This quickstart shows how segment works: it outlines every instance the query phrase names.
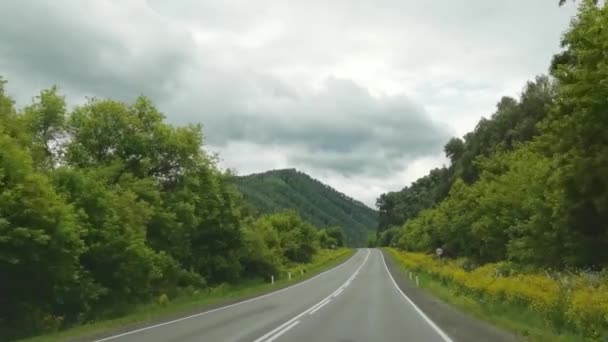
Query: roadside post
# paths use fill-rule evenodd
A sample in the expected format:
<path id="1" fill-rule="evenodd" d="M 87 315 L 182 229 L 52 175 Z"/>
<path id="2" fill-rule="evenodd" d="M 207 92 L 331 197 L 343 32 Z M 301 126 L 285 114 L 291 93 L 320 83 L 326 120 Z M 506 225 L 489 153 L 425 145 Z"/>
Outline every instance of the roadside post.
<path id="1" fill-rule="evenodd" d="M 442 248 L 437 248 L 436 251 L 437 256 L 440 258 L 441 258 L 441 257 L 444 252 Z"/>

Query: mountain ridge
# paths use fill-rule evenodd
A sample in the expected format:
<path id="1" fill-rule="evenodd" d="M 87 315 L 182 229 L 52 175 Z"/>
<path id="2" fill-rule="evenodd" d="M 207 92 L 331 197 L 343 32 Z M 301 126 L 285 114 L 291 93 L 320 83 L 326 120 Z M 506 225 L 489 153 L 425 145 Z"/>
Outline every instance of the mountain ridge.
<path id="1" fill-rule="evenodd" d="M 341 227 L 345 234 L 347 243 L 352 246 L 362 246 L 367 239 L 368 232 L 375 232 L 377 224 L 377 211 L 309 175 L 294 168 L 288 168 L 268 171 L 235 177 L 235 184 L 247 202 L 257 211 L 262 214 L 271 213 L 293 209 L 306 220 L 319 227 L 332 226 Z"/>

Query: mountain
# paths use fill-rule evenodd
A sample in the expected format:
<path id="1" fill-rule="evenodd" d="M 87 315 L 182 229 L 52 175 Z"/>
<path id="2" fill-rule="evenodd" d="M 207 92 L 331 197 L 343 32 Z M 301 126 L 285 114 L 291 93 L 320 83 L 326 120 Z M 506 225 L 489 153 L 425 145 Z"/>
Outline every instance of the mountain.
<path id="1" fill-rule="evenodd" d="M 273 170 L 262 173 L 236 177 L 236 184 L 247 202 L 256 210 L 261 213 L 270 213 L 292 209 L 299 213 L 304 219 L 319 227 L 338 226 L 342 228 L 346 236 L 347 244 L 354 246 L 361 246 L 365 244 L 369 232 L 374 232 L 377 226 L 377 212 L 360 202 L 355 200 L 306 174 L 293 169 L 285 169 L 281 170 Z"/>

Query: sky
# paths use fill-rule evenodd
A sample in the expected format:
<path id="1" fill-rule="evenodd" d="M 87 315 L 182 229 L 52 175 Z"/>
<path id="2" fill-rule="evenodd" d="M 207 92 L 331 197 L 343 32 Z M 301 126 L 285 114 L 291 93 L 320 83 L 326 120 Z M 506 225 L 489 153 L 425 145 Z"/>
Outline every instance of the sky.
<path id="1" fill-rule="evenodd" d="M 442 148 L 451 136 L 461 136 L 473 129 L 481 116 L 490 117 L 501 96 L 518 96 L 527 81 L 547 71 L 552 54 L 559 51 L 560 38 L 577 9 L 571 2 L 560 8 L 557 0 L 461 1 L 429 0 L 307 0 L 210 1 L 188 0 L 1 0 L 0 9 L 0 74 L 9 81 L 7 89 L 20 106 L 27 105 L 40 90 L 57 84 L 72 107 L 92 97 L 133 101 L 139 94 L 149 96 L 172 124 L 203 123 L 205 149 L 219 153 L 221 166 L 245 174 L 280 168 L 296 168 L 373 207 L 380 193 L 399 190 L 433 169 L 448 163 Z"/>

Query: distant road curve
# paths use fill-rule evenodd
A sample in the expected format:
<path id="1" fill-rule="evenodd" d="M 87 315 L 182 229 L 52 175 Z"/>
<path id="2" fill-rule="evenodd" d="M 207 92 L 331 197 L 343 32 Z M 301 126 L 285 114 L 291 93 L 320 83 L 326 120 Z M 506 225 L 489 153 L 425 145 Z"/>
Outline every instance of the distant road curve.
<path id="1" fill-rule="evenodd" d="M 387 267 L 381 252 L 374 249 L 361 249 L 344 264 L 296 285 L 262 296 L 194 315 L 95 340 L 95 342 L 109 341 L 122 342 L 144 341 L 155 342 L 245 341 L 249 342 L 298 341 L 407 341 L 452 342 L 451 338 L 419 309 L 397 286 Z"/>

